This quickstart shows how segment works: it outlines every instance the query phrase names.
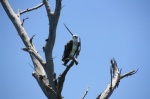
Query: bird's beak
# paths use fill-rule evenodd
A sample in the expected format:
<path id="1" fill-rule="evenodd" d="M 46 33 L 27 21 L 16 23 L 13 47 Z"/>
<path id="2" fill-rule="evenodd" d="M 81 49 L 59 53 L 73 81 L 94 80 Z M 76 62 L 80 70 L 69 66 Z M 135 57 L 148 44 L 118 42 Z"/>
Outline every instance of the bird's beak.
<path id="1" fill-rule="evenodd" d="M 75 38 L 78 38 L 78 36 L 75 36 Z"/>

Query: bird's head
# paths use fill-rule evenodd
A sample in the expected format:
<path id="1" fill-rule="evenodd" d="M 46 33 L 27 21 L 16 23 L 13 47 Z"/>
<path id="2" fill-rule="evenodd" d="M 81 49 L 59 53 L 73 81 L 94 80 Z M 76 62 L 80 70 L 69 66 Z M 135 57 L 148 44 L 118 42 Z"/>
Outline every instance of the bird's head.
<path id="1" fill-rule="evenodd" d="M 72 38 L 74 41 L 78 41 L 78 35 L 74 34 L 73 34 Z"/>

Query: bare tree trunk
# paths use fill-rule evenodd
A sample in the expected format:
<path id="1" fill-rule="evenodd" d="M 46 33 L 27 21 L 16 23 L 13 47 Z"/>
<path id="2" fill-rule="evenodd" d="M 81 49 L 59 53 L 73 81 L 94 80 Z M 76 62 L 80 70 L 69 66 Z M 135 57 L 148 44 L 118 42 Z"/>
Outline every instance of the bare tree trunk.
<path id="1" fill-rule="evenodd" d="M 43 3 L 41 3 L 38 5 L 32 8 L 21 11 L 19 11 L 16 15 L 7 0 L 1 0 L 1 3 L 5 11 L 10 19 L 14 25 L 19 35 L 26 47 L 27 48 L 23 48 L 23 50 L 28 52 L 29 53 L 34 65 L 35 70 L 36 71 L 32 73 L 33 75 L 37 81 L 39 85 L 48 99 L 61 99 L 61 91 L 58 95 L 57 92 L 61 89 L 57 89 L 57 81 L 55 77 L 53 59 L 52 54 L 53 48 L 55 41 L 57 24 L 59 19 L 61 8 L 61 0 L 56 0 L 56 7 L 54 12 L 52 12 L 49 5 L 48 0 L 43 0 Z M 42 5 L 46 5 L 45 6 L 47 13 L 49 21 L 49 31 L 48 42 L 46 42 L 45 49 L 45 53 L 46 63 L 39 54 L 36 49 L 31 42 L 33 38 L 31 40 L 29 37 L 23 26 L 23 23 L 21 23 L 20 16 L 21 15 L 25 13 L 36 9 L 41 7 Z"/>

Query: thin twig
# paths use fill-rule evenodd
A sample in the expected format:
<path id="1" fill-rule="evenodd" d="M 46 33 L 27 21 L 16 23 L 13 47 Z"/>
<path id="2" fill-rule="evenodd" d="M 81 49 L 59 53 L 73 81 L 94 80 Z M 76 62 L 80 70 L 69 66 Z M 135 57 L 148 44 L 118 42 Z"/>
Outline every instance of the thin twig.
<path id="1" fill-rule="evenodd" d="M 65 7 L 65 6 L 64 4 L 61 8 L 61 9 Z"/>
<path id="2" fill-rule="evenodd" d="M 45 4 L 41 3 L 40 4 L 32 8 L 28 8 L 22 11 L 19 11 L 19 13 L 20 15 L 25 13 L 39 8 Z"/>
<path id="3" fill-rule="evenodd" d="M 30 40 L 31 45 L 33 46 L 33 45 L 32 41 L 36 34 L 32 36 Z"/>
<path id="4" fill-rule="evenodd" d="M 120 79 L 122 79 L 122 78 L 130 76 L 134 74 L 139 70 L 137 69 L 138 70 L 134 70 L 127 73 L 123 75 L 121 75 Z"/>
<path id="5" fill-rule="evenodd" d="M 37 72 L 39 71 L 36 71 L 36 69 L 29 63 L 28 63 L 33 70 L 34 70 L 38 73 L 39 76 L 41 74 Z"/>
<path id="6" fill-rule="evenodd" d="M 65 27 L 69 32 L 73 37 L 73 34 L 68 27 L 64 24 Z"/>
<path id="7" fill-rule="evenodd" d="M 25 20 L 30 19 L 28 17 L 22 20 L 24 21 L 20 24 L 23 26 L 23 25 L 25 21 Z"/>
<path id="8" fill-rule="evenodd" d="M 90 85 L 89 85 L 86 90 L 85 93 L 81 99 L 84 99 L 88 92 L 89 91 Z"/>

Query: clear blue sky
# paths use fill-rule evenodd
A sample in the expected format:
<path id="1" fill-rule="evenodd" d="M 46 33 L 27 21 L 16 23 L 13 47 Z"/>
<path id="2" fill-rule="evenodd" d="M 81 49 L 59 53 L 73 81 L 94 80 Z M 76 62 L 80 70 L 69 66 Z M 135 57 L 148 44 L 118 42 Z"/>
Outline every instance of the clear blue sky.
<path id="1" fill-rule="evenodd" d="M 114 57 L 118 64 L 119 68 L 122 68 L 122 73 L 125 73 L 135 69 L 139 69 L 139 71 L 134 75 L 130 77 L 122 79 L 118 88 L 114 92 L 110 98 L 111 99 L 148 99 L 150 90 L 150 76 L 150 63 L 150 0 L 70 0 L 62 0 L 62 4 L 65 5 L 62 10 L 57 30 L 57 36 L 53 56 L 58 56 L 54 59 L 55 65 L 55 69 L 57 76 L 62 73 L 65 68 L 62 64 L 61 58 L 63 51 L 65 43 L 72 38 L 63 25 L 63 23 L 66 23 L 73 33 L 77 34 L 81 37 L 82 41 L 82 50 L 80 55 L 78 59 L 80 65 L 72 67 L 67 76 L 62 95 L 67 99 L 80 99 L 84 93 L 88 85 L 90 85 L 90 89 L 86 99 L 95 99 L 100 92 L 102 92 L 110 81 L 110 59 Z M 1 77 L 0 84 L 0 99 L 47 99 L 41 90 L 33 76 L 32 78 L 32 73 L 34 70 L 30 67 L 28 63 L 33 64 L 27 52 L 22 51 L 21 48 L 25 47 L 22 42 L 18 35 L 16 30 L 7 16 L 0 4 L 0 43 L 1 47 L 0 52 L 1 66 L 0 73 Z M 42 51 L 42 47 L 44 46 L 48 33 L 48 21 L 46 12 L 44 6 L 39 9 L 22 15 L 21 19 L 28 17 L 30 18 L 24 23 L 24 27 L 31 38 L 35 33 L 36 35 L 33 42 L 43 58 L 45 57 Z M 43 0 L 17 0 L 15 1 L 9 0 L 10 3 L 16 14 L 18 9 L 23 10 L 34 6 L 40 3 Z M 50 3 L 53 9 L 56 1 L 54 0 L 50 0 Z"/>

